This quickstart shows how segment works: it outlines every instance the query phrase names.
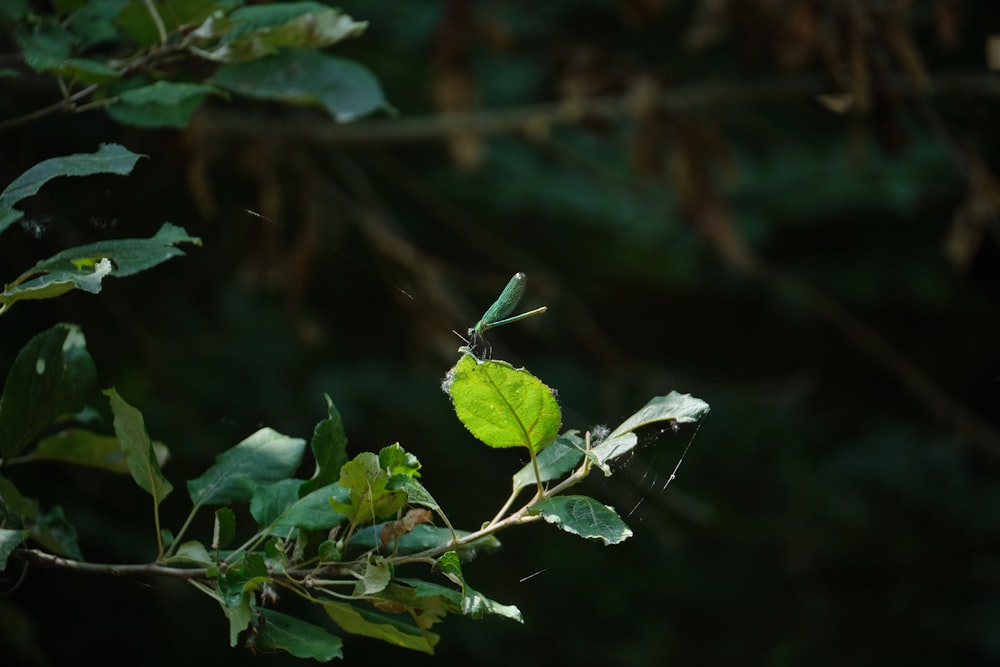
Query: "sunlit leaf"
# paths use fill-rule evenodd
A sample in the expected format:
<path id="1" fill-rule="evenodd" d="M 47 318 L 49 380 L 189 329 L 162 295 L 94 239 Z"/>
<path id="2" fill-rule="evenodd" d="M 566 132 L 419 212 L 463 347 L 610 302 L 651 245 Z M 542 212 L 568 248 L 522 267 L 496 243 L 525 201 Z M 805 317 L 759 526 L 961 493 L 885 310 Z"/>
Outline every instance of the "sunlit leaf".
<path id="1" fill-rule="evenodd" d="M 378 456 L 371 452 L 363 452 L 342 467 L 339 485 L 349 490 L 349 498 L 347 502 L 331 499 L 330 504 L 334 510 L 346 516 L 352 524 L 369 523 L 392 516 L 405 504 L 407 497 L 405 491 L 386 488 L 391 476 L 380 466 Z"/>
<path id="2" fill-rule="evenodd" d="M 537 453 L 554 441 L 561 425 L 561 411 L 551 389 L 530 373 L 522 369 L 514 369 L 510 364 L 500 361 L 481 361 L 469 354 L 464 354 L 449 375 L 448 389 L 459 419 L 474 436 L 491 447 L 527 447 Z"/>

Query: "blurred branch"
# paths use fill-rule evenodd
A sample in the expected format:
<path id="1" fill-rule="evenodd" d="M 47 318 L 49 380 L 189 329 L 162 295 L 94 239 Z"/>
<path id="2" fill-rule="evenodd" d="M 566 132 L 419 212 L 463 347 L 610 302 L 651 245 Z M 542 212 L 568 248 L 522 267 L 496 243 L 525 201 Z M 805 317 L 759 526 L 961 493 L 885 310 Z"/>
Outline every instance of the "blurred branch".
<path id="1" fill-rule="evenodd" d="M 637 102 L 632 96 L 625 94 L 620 96 L 598 97 L 503 109 L 371 120 L 345 125 L 326 123 L 275 122 L 272 114 L 229 111 L 216 108 L 203 111 L 203 120 L 217 130 L 256 134 L 262 130 L 338 143 L 395 142 L 427 141 L 457 134 L 472 133 L 483 135 L 522 132 L 542 135 L 559 125 L 574 125 L 586 120 L 613 119 L 635 115 Z M 819 95 L 837 92 L 829 82 L 819 77 L 804 76 L 756 82 L 712 82 L 665 90 L 643 101 L 665 112 L 689 111 L 737 103 L 755 103 L 811 99 Z M 1000 78 L 991 75 L 945 74 L 930 77 L 929 96 L 954 95 L 1000 98 Z M 925 95 L 907 76 L 894 76 L 886 80 L 885 87 L 899 94 L 918 96 Z"/>
<path id="2" fill-rule="evenodd" d="M 755 252 L 738 231 L 731 214 L 709 187 L 701 187 L 702 199 L 688 203 L 687 210 L 705 239 L 725 263 L 739 273 L 759 283 L 765 288 L 779 295 L 798 301 L 831 326 L 866 356 L 889 373 L 922 404 L 926 412 L 951 427 L 965 443 L 976 447 L 991 458 L 1000 459 L 1000 433 L 995 426 L 949 394 L 929 375 L 842 304 L 807 282 L 769 263 Z"/>

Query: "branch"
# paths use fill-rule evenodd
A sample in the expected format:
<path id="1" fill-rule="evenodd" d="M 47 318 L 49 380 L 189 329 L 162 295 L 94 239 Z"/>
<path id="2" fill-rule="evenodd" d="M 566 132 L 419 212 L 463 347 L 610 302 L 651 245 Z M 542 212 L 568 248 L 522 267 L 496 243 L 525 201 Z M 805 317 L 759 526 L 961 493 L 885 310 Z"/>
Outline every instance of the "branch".
<path id="1" fill-rule="evenodd" d="M 155 563 L 141 564 L 108 564 L 84 562 L 58 556 L 35 549 L 17 549 L 11 555 L 26 562 L 49 568 L 57 568 L 82 573 L 119 576 L 135 576 L 144 575 L 163 576 L 186 579 L 206 578 L 206 568 L 178 568 Z"/>
<path id="2" fill-rule="evenodd" d="M 543 136 L 554 127 L 579 124 L 584 121 L 618 119 L 635 115 L 641 105 L 668 113 L 687 112 L 727 105 L 810 100 L 821 94 L 838 92 L 824 79 L 813 75 L 748 82 L 711 82 L 664 90 L 640 101 L 637 95 L 628 94 L 563 101 L 505 109 L 442 113 L 410 117 L 367 120 L 345 125 L 277 121 L 269 114 L 215 109 L 204 109 L 201 118 L 216 131 L 255 134 L 265 128 L 286 137 L 340 143 L 397 143 L 433 140 L 453 135 L 467 133 L 482 135 L 524 133 Z M 922 96 L 958 95 L 993 98 L 1000 97 L 1000 79 L 994 76 L 942 73 L 931 78 L 929 92 L 921 91 L 905 76 L 888 77 L 883 87 L 903 95 Z"/>

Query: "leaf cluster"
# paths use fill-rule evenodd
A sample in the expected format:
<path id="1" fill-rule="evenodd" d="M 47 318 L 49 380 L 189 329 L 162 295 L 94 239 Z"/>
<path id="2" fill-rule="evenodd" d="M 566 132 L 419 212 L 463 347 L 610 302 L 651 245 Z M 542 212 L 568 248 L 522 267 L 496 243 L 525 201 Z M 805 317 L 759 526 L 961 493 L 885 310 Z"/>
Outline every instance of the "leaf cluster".
<path id="1" fill-rule="evenodd" d="M 349 458 L 342 418 L 328 395 L 326 416 L 315 426 L 310 443 L 313 473 L 300 478 L 307 441 L 263 427 L 219 455 L 209 468 L 185 485 L 192 508 L 176 533 L 161 526 L 160 507 L 175 489 L 162 470 L 170 455 L 165 445 L 151 440 L 142 414 L 111 387 L 97 393 L 97 374 L 80 327 L 61 323 L 34 336 L 19 353 L 8 374 L 0 400 L 0 530 L 0 570 L 34 561 L 87 572 L 139 572 L 182 578 L 218 603 L 228 622 L 231 646 L 242 642 L 253 651 L 284 651 L 294 656 L 325 661 L 342 656 L 342 639 L 332 631 L 277 608 L 284 596 L 295 596 L 321 609 L 342 632 L 362 635 L 430 654 L 441 637 L 432 629 L 449 613 L 479 618 L 491 615 L 522 621 L 518 607 L 493 601 L 467 584 L 462 559 L 498 545 L 495 532 L 542 519 L 578 536 L 616 545 L 633 534 L 613 509 L 588 496 L 563 494 L 597 467 L 610 476 L 610 463 L 636 446 L 635 429 L 650 423 L 697 422 L 709 409 L 702 400 L 674 393 L 654 400 L 598 441 L 572 430 L 560 434 L 562 415 L 553 391 L 532 374 L 502 361 L 480 359 L 465 347 L 442 385 L 468 431 L 490 448 L 525 447 L 532 461 L 512 476 L 512 491 L 495 516 L 475 530 L 457 530 L 421 480 L 421 462 L 398 443 Z M 105 565 L 85 562 L 75 529 L 58 506 L 44 511 L 39 502 L 22 494 L 7 471 L 16 466 L 52 460 L 128 475 L 150 496 L 157 554 L 149 564 Z M 0 315 L 20 300 L 53 298 L 74 289 L 98 294 L 104 278 L 129 276 L 183 254 L 177 244 L 201 242 L 167 222 L 153 238 L 106 241 L 65 250 L 22 273 L 0 293 Z M 22 216 L 15 206 L 53 178 L 101 173 L 128 174 L 140 156 L 109 144 L 94 154 L 53 158 L 31 168 L 0 194 L 0 233 Z M 212 537 L 186 538 L 198 512 L 214 507 Z M 536 493 L 519 509 L 512 509 L 522 491 L 534 487 Z M 420 564 L 429 569 L 429 577 L 402 576 Z"/>
<path id="2" fill-rule="evenodd" d="M 340 10 L 313 1 L 252 5 L 232 0 L 181 0 L 84 2 L 69 0 L 54 3 L 52 11 L 30 11 L 26 3 L 12 3 L 0 14 L 21 49 L 22 70 L 6 69 L 3 74 L 24 79 L 33 73 L 49 77 L 57 84 L 60 101 L 34 114 L 1 122 L 0 129 L 9 128 L 48 112 L 80 112 L 99 106 L 116 122 L 141 127 L 187 127 L 193 113 L 210 97 L 229 98 L 233 96 L 320 107 L 339 123 L 390 108 L 374 75 L 360 63 L 328 54 L 323 49 L 364 33 L 368 22 L 357 21 Z"/>

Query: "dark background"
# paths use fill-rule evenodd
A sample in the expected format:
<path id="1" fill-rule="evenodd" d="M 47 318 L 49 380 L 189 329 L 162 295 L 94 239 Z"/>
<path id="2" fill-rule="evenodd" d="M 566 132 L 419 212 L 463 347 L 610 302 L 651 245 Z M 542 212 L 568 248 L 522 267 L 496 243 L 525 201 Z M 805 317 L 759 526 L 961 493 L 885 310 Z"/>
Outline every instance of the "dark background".
<path id="1" fill-rule="evenodd" d="M 423 461 L 423 481 L 458 526 L 475 527 L 494 514 L 523 460 L 512 451 L 484 451 L 460 426 L 438 383 L 456 359 L 459 340 L 516 270 L 530 276 L 525 308 L 547 304 L 548 313 L 491 334 L 495 356 L 526 367 L 559 391 L 567 429 L 616 424 L 653 397 L 675 390 L 704 398 L 713 408 L 700 428 L 652 434 L 615 476 L 588 481 L 586 492 L 617 508 L 636 532 L 624 545 L 604 548 L 539 524 L 501 534 L 503 551 L 465 565 L 469 583 L 495 600 L 520 606 L 526 621 L 447 619 L 435 660 L 475 665 L 776 665 L 995 664 L 1000 659 L 999 310 L 997 155 L 1000 81 L 989 67 L 987 40 L 1000 29 L 993 2 L 623 1 L 617 2 L 342 2 L 348 14 L 371 22 L 366 34 L 334 50 L 371 68 L 397 112 L 338 128 L 319 111 L 214 99 L 183 132 L 122 128 L 98 112 L 46 117 L 0 135 L 0 183 L 43 159 L 117 142 L 146 155 L 131 176 L 55 180 L 24 205 L 32 224 L 7 231 L 0 245 L 4 281 L 61 248 L 103 238 L 147 236 L 167 220 L 204 239 L 184 257 L 91 294 L 20 305 L 3 318 L 0 351 L 4 369 L 32 334 L 58 320 L 80 323 L 102 379 L 144 412 L 149 432 L 173 451 L 165 472 L 177 488 L 164 504 L 165 524 L 176 529 L 187 512 L 183 482 L 200 474 L 217 454 L 263 425 L 308 439 L 330 395 L 344 417 L 352 455 L 398 441 Z M 117 659 L 139 664 L 292 664 L 291 659 L 228 649 L 226 622 L 214 603 L 181 583 L 103 578 L 35 570 L 6 604 L 30 610 L 41 665 Z M 84 555 L 96 562 L 144 562 L 154 556 L 148 497 L 128 480 L 52 465 L 18 473 L 18 487 L 47 506 L 60 503 L 79 530 Z M 0 79 L 0 117 L 16 117 L 58 99 L 50 82 Z M 389 659 L 431 665 L 431 659 L 362 638 L 345 638 L 349 664 Z M 668 490 L 663 485 L 689 441 L 690 451 Z M 461 129 L 445 112 L 468 113 Z"/>

